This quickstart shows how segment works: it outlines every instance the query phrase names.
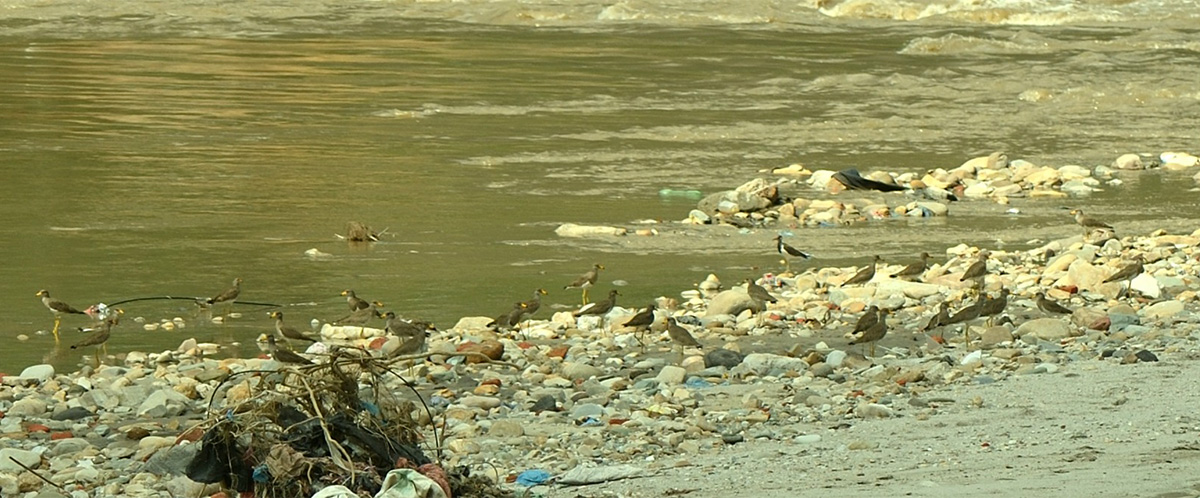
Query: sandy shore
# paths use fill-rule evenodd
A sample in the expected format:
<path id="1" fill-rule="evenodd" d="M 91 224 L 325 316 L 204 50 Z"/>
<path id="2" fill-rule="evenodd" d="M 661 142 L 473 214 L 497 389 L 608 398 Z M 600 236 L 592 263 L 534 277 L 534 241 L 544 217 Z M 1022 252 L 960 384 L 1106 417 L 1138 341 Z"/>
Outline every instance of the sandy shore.
<path id="1" fill-rule="evenodd" d="M 1200 418 L 1195 411 L 1200 395 L 1193 385 L 1200 372 L 1199 355 L 1189 352 L 1168 356 L 1162 362 L 1121 365 L 1111 361 L 1090 360 L 1073 363 L 1054 374 L 1028 375 L 986 385 L 956 385 L 925 392 L 926 399 L 941 398 L 928 409 L 909 407 L 899 417 L 862 421 L 842 428 L 807 424 L 802 430 L 821 436 L 819 442 L 752 440 L 686 459 L 687 466 L 662 468 L 651 477 L 549 492 L 547 496 L 706 497 L 751 496 L 909 496 L 932 497 L 983 496 L 1027 497 L 1056 493 L 1068 496 L 1123 497 L 1200 497 Z"/>

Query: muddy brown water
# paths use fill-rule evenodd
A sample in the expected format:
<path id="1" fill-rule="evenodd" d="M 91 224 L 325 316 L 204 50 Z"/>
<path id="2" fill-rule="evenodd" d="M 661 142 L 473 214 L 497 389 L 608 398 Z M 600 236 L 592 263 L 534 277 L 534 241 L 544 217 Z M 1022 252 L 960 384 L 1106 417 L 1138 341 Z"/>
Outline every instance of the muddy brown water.
<path id="1" fill-rule="evenodd" d="M 81 362 L 81 351 L 52 355 L 51 317 L 33 294 L 43 288 L 77 307 L 145 296 L 210 296 L 241 276 L 246 300 L 281 304 L 293 325 L 342 315 L 341 289 L 351 288 L 407 316 L 430 318 L 445 329 L 463 315 L 496 315 L 541 286 L 551 291 L 546 309 L 573 307 L 579 294 L 561 288 L 596 261 L 606 265 L 597 294 L 621 280 L 625 304 L 678 293 L 713 272 L 730 282 L 779 267 L 770 240 L 776 231 L 661 225 L 656 238 L 562 239 L 552 231 L 564 222 L 632 226 L 637 220 L 682 220 L 695 201 L 659 196 L 660 189 L 729 189 L 770 169 L 799 161 L 813 168 L 910 171 L 949 166 L 995 150 L 1039 164 L 1105 165 L 1124 152 L 1197 151 L 1199 52 L 1190 12 L 1069 3 L 1015 17 L 958 9 L 953 15 L 914 17 L 891 3 L 885 19 L 836 7 L 757 10 L 739 3 L 707 2 L 683 10 L 668 2 L 601 9 L 585 3 L 430 2 L 386 8 L 378 4 L 261 3 L 238 12 L 199 3 L 142 7 L 0 2 L 0 149 L 3 159 L 0 247 L 0 371 L 11 373 L 45 359 L 67 369 Z M 1120 175 L 1125 185 L 1070 202 L 1014 198 L 1012 206 L 963 201 L 944 219 L 871 222 L 846 228 L 791 230 L 789 238 L 828 265 L 861 265 L 877 252 L 897 264 L 960 243 L 1019 249 L 1076 232 L 1062 205 L 1082 206 L 1128 233 L 1195 229 L 1198 210 L 1191 173 L 1151 172 Z M 114 332 L 109 352 L 172 349 L 186 337 L 232 345 L 229 354 L 251 354 L 253 337 L 272 328 L 266 307 L 236 306 L 243 317 L 220 326 L 207 322 L 185 301 L 130 302 L 125 323 Z M 334 238 L 353 219 L 388 232 L 380 243 L 356 248 Z M 185 330 L 146 332 L 132 318 L 184 318 Z M 69 316 L 67 330 L 87 323 Z M 64 345 L 80 338 L 68 330 Z"/>

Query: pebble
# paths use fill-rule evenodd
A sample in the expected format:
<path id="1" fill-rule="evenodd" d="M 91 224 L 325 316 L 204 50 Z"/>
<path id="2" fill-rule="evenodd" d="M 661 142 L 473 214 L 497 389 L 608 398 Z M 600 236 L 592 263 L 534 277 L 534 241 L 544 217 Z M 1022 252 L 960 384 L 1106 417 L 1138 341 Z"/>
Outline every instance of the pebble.
<path id="1" fill-rule="evenodd" d="M 670 386 L 682 384 L 687 374 L 686 368 L 670 365 L 662 368 L 656 377 L 660 384 Z"/>
<path id="2" fill-rule="evenodd" d="M 510 438 L 523 436 L 525 433 L 523 426 L 518 422 L 514 420 L 498 420 L 493 422 L 487 433 L 489 436 L 501 438 Z"/>
<path id="3" fill-rule="evenodd" d="M 727 369 L 731 369 L 739 365 L 743 360 L 743 355 L 736 351 L 722 348 L 712 350 L 706 353 L 704 357 L 704 368 L 722 367 Z"/>
<path id="4" fill-rule="evenodd" d="M 467 407 L 478 408 L 488 410 L 498 407 L 501 403 L 500 399 L 494 397 L 480 396 L 468 396 L 459 400 L 459 404 Z"/>
<path id="5" fill-rule="evenodd" d="M 44 414 L 47 410 L 47 401 L 36 397 L 28 397 L 15 401 L 5 414 L 8 417 L 38 417 Z"/>

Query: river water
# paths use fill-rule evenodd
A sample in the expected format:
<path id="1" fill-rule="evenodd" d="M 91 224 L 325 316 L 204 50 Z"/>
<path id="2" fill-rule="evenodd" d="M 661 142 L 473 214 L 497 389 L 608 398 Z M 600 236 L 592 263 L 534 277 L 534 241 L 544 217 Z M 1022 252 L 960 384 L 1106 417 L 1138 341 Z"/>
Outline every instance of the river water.
<path id="1" fill-rule="evenodd" d="M 674 295 L 713 272 L 731 282 L 779 266 L 767 231 L 660 224 L 658 237 L 562 239 L 553 230 L 563 222 L 631 226 L 639 220 L 682 220 L 695 201 L 658 195 L 662 188 L 720 191 L 795 161 L 813 168 L 909 171 L 946 167 L 998 150 L 1038 164 L 1109 165 L 1120 153 L 1196 152 L 1200 115 L 1200 10 L 1195 2 L 860 1 L 462 2 L 56 2 L 0 0 L 0 149 L 3 172 L 0 245 L 0 371 L 12 373 L 43 359 L 70 368 L 87 352 L 56 349 L 48 332 L 54 321 L 33 294 L 43 288 L 77 307 L 145 296 L 214 294 L 240 276 L 245 300 L 282 304 L 291 322 L 336 318 L 346 306 L 338 293 L 348 287 L 409 317 L 426 317 L 447 328 L 463 315 L 496 315 L 538 287 L 550 289 L 549 304 L 565 309 L 580 297 L 561 287 L 596 262 L 606 264 L 596 295 L 620 281 L 624 302 L 641 304 L 657 295 Z M 867 223 L 849 228 L 795 230 L 791 239 L 831 265 L 863 264 L 875 252 L 898 263 L 963 242 L 1012 248 L 1078 233 L 1055 200 L 1015 199 L 1012 207 L 982 201 L 957 203 L 947 219 Z M 231 354 L 249 354 L 253 337 L 272 328 L 264 307 L 236 306 L 243 316 L 219 326 L 205 321 L 184 301 L 143 301 L 126 305 L 126 320 L 110 340 L 109 352 L 169 349 L 188 337 L 231 345 Z M 1199 217 L 1190 173 L 1154 171 L 1123 175 L 1124 185 L 1075 201 L 1130 234 L 1162 228 L 1191 232 Z M 352 219 L 386 230 L 383 240 L 369 247 L 352 247 L 334 237 Z M 147 332 L 132 317 L 155 321 L 181 316 L 187 329 Z M 65 329 L 87 321 L 69 316 Z M 81 337 L 71 329 L 63 345 Z"/>

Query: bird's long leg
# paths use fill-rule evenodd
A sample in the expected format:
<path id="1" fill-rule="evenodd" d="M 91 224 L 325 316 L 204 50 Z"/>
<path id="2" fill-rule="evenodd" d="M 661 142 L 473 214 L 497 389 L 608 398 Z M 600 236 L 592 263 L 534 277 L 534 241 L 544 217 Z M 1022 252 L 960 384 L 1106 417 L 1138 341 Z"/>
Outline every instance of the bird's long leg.
<path id="1" fill-rule="evenodd" d="M 56 344 L 60 343 L 60 340 L 58 332 L 60 324 L 61 318 L 56 315 L 55 319 L 55 323 L 52 332 Z"/>
<path id="2" fill-rule="evenodd" d="M 870 357 L 873 358 L 875 357 L 875 342 L 870 342 L 869 345 Z"/>
<path id="3" fill-rule="evenodd" d="M 589 301 L 588 300 L 588 288 L 584 287 L 582 291 L 582 303 L 583 305 L 587 305 Z"/>

